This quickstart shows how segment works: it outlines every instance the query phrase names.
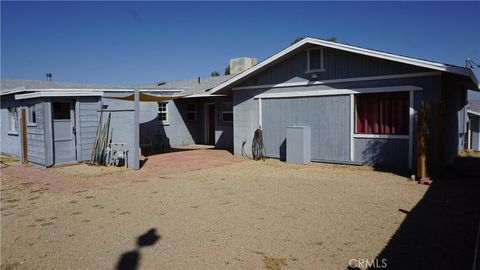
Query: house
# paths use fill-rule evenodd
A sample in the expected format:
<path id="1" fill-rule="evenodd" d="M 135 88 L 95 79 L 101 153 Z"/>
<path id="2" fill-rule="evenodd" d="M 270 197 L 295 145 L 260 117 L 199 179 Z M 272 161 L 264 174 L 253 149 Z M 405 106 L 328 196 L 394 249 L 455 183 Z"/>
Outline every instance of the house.
<path id="1" fill-rule="evenodd" d="M 111 114 L 113 141 L 127 143 L 131 152 L 138 144 L 147 147 L 154 138 L 165 137 L 171 146 L 199 143 L 210 144 L 231 150 L 235 154 L 249 153 L 255 129 L 262 128 L 266 157 L 286 159 L 286 128 L 290 126 L 309 126 L 311 131 L 311 160 L 316 161 L 356 164 L 386 165 L 414 169 L 416 164 L 420 112 L 430 103 L 433 109 L 426 115 L 435 115 L 434 138 L 442 164 L 448 164 L 466 147 L 467 125 L 467 89 L 479 91 L 478 81 L 470 69 L 311 38 L 305 38 L 259 63 L 255 61 L 233 61 L 233 64 L 251 63 L 233 75 L 148 84 L 127 88 L 102 86 L 58 84 L 47 82 L 32 86 L 33 82 L 24 82 L 20 88 L 2 86 L 2 122 L 10 118 L 9 128 L 2 126 L 2 152 L 21 154 L 20 140 L 18 135 L 19 108 L 26 108 L 28 154 L 33 162 L 47 167 L 63 162 L 89 160 L 100 114 Z M 133 101 L 134 89 L 140 89 L 138 112 Z M 141 133 L 138 140 L 132 135 L 137 126 Z M 135 120 L 135 113 L 139 113 L 139 122 Z M 34 115 L 30 109 L 34 105 Z"/>
<path id="2" fill-rule="evenodd" d="M 311 126 L 311 160 L 331 162 L 381 164 L 412 168 L 416 167 L 418 124 L 418 114 L 423 102 L 444 103 L 439 123 L 444 127 L 436 129 L 437 146 L 444 149 L 437 154 L 442 157 L 441 164 L 449 164 L 465 146 L 467 108 L 467 89 L 479 91 L 478 80 L 470 69 L 423 60 L 307 37 L 212 89 L 210 94 L 223 94 L 232 96 L 234 117 L 233 130 L 234 153 L 238 155 L 242 153 L 242 142 L 246 141 L 245 147 L 249 150 L 255 129 L 262 127 L 266 156 L 284 159 L 286 154 L 286 127 L 300 125 Z"/>
<path id="3" fill-rule="evenodd" d="M 134 103 L 129 100 L 135 88 L 28 80 L 2 79 L 1 90 L 1 115 L 2 119 L 1 136 L 1 152 L 23 156 L 21 118 L 21 110 L 25 109 L 26 152 L 29 163 L 45 167 L 49 167 L 57 164 L 90 160 L 101 114 L 104 121 L 110 114 L 111 120 L 112 142 L 127 144 L 127 148 L 131 153 L 136 145 L 132 130 L 134 123 Z M 218 148 L 233 149 L 232 140 L 227 138 L 232 136 L 232 103 L 222 95 L 209 95 L 205 91 L 232 77 L 228 76 L 210 77 L 164 83 L 147 84 L 136 87 L 147 100 L 140 102 L 140 139 L 144 144 L 146 153 L 152 153 L 152 141 L 159 136 L 168 137 L 168 144 L 172 146 L 194 144 L 215 144 Z M 222 108 L 219 111 L 213 108 Z"/>
<path id="4" fill-rule="evenodd" d="M 468 111 L 467 134 L 467 149 L 471 149 L 476 151 L 480 151 L 480 102 L 478 102 L 473 104 L 469 104 Z"/>

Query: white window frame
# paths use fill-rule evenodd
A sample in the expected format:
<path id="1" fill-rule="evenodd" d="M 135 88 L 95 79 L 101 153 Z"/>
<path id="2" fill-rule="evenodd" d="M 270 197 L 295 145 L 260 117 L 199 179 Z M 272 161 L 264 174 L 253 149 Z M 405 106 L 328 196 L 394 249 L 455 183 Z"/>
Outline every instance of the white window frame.
<path id="1" fill-rule="evenodd" d="M 405 134 L 385 134 L 363 133 L 357 133 L 357 121 L 356 123 L 357 117 L 357 97 L 362 94 L 357 94 L 353 96 L 354 116 L 353 121 L 353 137 L 356 138 L 362 138 L 383 139 L 409 139 L 409 133 Z M 413 106 L 409 99 L 409 109 Z M 409 91 L 400 91 L 396 92 L 392 92 L 394 93 L 405 92 L 409 93 Z M 374 93 L 377 94 L 383 94 L 392 93 L 390 92 L 386 92 L 382 93 Z M 410 123 L 409 126 L 409 131 L 407 132 L 410 132 Z M 409 120 L 410 122 L 410 118 L 409 116 Z"/>
<path id="2" fill-rule="evenodd" d="M 34 105 L 28 105 L 27 107 L 26 114 L 27 126 L 36 126 L 37 124 L 37 115 L 36 104 L 32 104 Z M 35 121 L 33 121 L 33 112 L 35 112 Z"/>
<path id="3" fill-rule="evenodd" d="M 169 123 L 169 114 L 168 112 L 169 102 L 158 102 L 158 119 L 160 124 L 163 125 L 168 125 Z M 165 120 L 161 120 L 160 115 L 162 113 L 166 114 L 165 115 Z M 165 108 L 164 110 L 160 110 L 160 104 L 165 104 Z"/>
<path id="4" fill-rule="evenodd" d="M 223 103 L 222 104 L 222 110 L 221 115 L 222 113 L 222 122 L 228 123 L 232 123 L 233 121 L 233 103 L 229 102 L 225 102 Z M 226 104 L 232 104 L 232 110 L 226 111 L 225 112 L 224 107 L 223 105 Z M 232 116 L 232 120 L 224 120 L 224 114 L 227 114 L 225 113 L 230 113 Z"/>
<path id="5" fill-rule="evenodd" d="M 18 116 L 18 112 L 16 107 L 10 107 L 9 109 L 8 107 L 9 117 L 9 130 L 8 134 L 14 135 L 18 135 L 19 125 Z"/>
<path id="6" fill-rule="evenodd" d="M 326 70 L 324 67 L 324 48 L 322 47 L 314 47 L 307 49 L 307 71 L 306 69 L 305 73 L 312 73 L 321 72 L 325 72 Z M 320 67 L 321 68 L 311 69 L 310 64 L 310 52 L 315 50 L 320 50 Z"/>
<path id="7" fill-rule="evenodd" d="M 187 121 L 196 121 L 197 119 L 197 104 L 195 103 L 188 103 L 187 106 Z M 189 114 L 192 114 L 193 112 L 194 118 L 192 119 L 188 119 Z M 194 106 L 194 110 L 189 110 L 189 106 L 192 105 Z"/>

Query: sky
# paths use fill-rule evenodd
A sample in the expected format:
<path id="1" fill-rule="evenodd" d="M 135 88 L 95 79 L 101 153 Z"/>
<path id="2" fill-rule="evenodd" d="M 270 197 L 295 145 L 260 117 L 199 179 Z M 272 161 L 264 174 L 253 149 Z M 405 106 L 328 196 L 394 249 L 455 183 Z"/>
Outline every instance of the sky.
<path id="1" fill-rule="evenodd" d="M 61 81 L 125 85 L 209 76 L 212 71 L 224 72 L 230 58 L 246 56 L 262 60 L 289 46 L 296 37 L 307 36 L 322 38 L 336 37 L 338 42 L 419 58 L 463 66 L 468 56 L 480 65 L 480 24 L 478 20 L 479 2 L 9 2 L 1 1 L 1 78 L 46 79 L 45 73 L 52 72 L 54 80 Z M 480 67 L 474 71 L 480 79 Z"/>

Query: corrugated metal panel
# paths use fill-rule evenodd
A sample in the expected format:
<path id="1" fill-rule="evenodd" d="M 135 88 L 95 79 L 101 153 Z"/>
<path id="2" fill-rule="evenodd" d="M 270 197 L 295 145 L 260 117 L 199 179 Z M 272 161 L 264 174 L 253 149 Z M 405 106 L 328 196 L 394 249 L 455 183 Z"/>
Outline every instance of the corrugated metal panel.
<path id="1" fill-rule="evenodd" d="M 284 159 L 286 154 L 286 127 L 296 125 L 307 126 L 311 126 L 312 153 L 311 151 L 312 160 L 333 161 L 337 161 L 344 162 L 349 161 L 350 121 L 350 96 L 326 96 L 324 97 L 292 98 L 266 99 L 262 101 L 262 118 L 264 134 L 264 141 L 267 156 Z"/>
<path id="2" fill-rule="evenodd" d="M 379 165 L 393 165 L 396 167 L 401 167 L 408 168 L 408 146 L 409 144 L 407 139 L 378 139 L 358 138 L 354 138 L 354 144 L 355 154 L 354 161 L 362 164 Z"/>

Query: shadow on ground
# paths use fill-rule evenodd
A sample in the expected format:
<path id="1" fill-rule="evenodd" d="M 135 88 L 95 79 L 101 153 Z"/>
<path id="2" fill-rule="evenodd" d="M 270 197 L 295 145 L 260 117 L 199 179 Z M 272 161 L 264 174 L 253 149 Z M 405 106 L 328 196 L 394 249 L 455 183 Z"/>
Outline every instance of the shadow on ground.
<path id="1" fill-rule="evenodd" d="M 381 252 L 376 258 L 376 262 L 386 258 L 387 265 L 386 269 L 472 269 L 477 231 L 480 214 L 480 178 L 469 178 L 456 176 L 452 174 L 439 179 L 432 184 L 422 199 L 410 212 L 403 209 L 397 210 L 406 215 L 405 219 L 399 228 Z M 382 268 L 373 266 L 369 269 L 378 269 Z"/>
<path id="2" fill-rule="evenodd" d="M 138 268 L 141 258 L 140 250 L 142 247 L 153 246 L 157 241 L 161 239 L 161 236 L 157 234 L 156 230 L 157 229 L 153 228 L 149 230 L 144 234 L 139 236 L 136 242 L 137 248 L 133 250 L 123 253 L 120 258 L 115 269 L 120 270 L 134 270 Z"/>

